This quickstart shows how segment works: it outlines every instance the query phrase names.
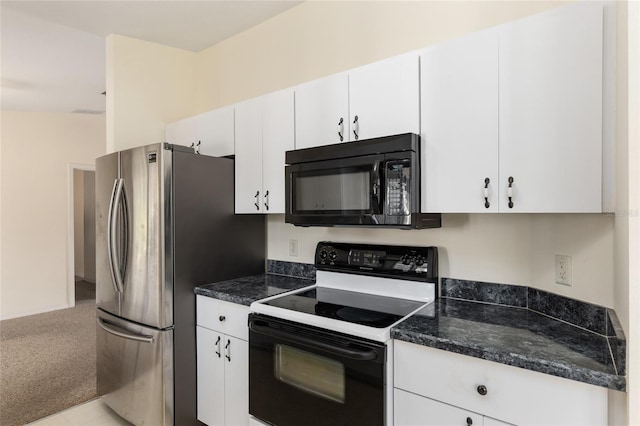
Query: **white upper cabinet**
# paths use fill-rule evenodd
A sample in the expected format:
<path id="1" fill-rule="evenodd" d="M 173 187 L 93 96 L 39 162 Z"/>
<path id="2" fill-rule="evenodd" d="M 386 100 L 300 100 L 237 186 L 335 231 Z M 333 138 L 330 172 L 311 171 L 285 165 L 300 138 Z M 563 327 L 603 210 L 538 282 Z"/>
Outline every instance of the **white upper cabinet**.
<path id="1" fill-rule="evenodd" d="M 410 132 L 418 134 L 420 129 L 420 107 L 419 58 L 417 52 L 373 63 L 350 71 L 300 85 L 295 90 L 295 145 L 296 149 L 346 142 Z"/>
<path id="2" fill-rule="evenodd" d="M 235 105 L 235 213 L 262 213 L 262 98 L 255 98 Z"/>
<path id="3" fill-rule="evenodd" d="M 499 131 L 498 85 L 499 71 L 498 50 L 499 44 L 497 31 L 483 31 L 431 47 L 420 52 L 421 88 L 421 150 L 423 168 L 422 207 L 422 212 L 459 213 L 498 212 L 498 153 Z"/>
<path id="4" fill-rule="evenodd" d="M 233 107 L 226 107 L 204 113 L 197 116 L 197 135 L 200 142 L 199 152 L 204 155 L 219 156 L 234 155 L 234 111 Z"/>
<path id="5" fill-rule="evenodd" d="M 343 73 L 313 81 L 296 87 L 295 92 L 295 145 L 296 149 L 332 144 L 349 140 L 349 124 L 348 73 Z"/>
<path id="6" fill-rule="evenodd" d="M 187 146 L 197 145 L 200 154 L 214 156 L 225 156 L 234 154 L 234 111 L 233 107 L 224 107 L 171 123 L 166 125 L 165 135 L 167 142 Z"/>
<path id="7" fill-rule="evenodd" d="M 500 148 L 500 174 L 499 199 L 501 211 L 526 212 L 600 212 L 602 208 L 602 146 L 603 10 L 601 5 L 584 2 L 543 13 L 500 27 L 500 68 Z M 509 179 L 511 183 L 511 205 L 509 201 Z"/>
<path id="8" fill-rule="evenodd" d="M 167 124 L 165 128 L 165 139 L 168 143 L 186 146 L 190 146 L 198 141 L 196 126 L 197 120 L 197 116 L 193 116 Z"/>
<path id="9" fill-rule="evenodd" d="M 353 141 L 408 132 L 419 134 L 420 130 L 420 94 L 419 71 L 419 58 L 417 52 L 381 61 L 355 69 L 349 72 L 349 140 Z"/>
<path id="10" fill-rule="evenodd" d="M 553 10 L 425 49 L 421 52 L 422 190 L 422 211 L 449 213 L 512 212 L 535 213 L 602 212 L 603 180 L 603 12 L 602 5 L 585 2 Z"/>
<path id="11" fill-rule="evenodd" d="M 293 89 L 287 89 L 240 103 L 236 105 L 236 130 L 235 199 L 236 213 L 285 213 L 285 151 L 294 149 L 294 98 Z"/>
<path id="12" fill-rule="evenodd" d="M 262 112 L 262 185 L 264 196 L 262 205 L 264 213 L 285 213 L 285 151 L 294 149 L 294 93 L 292 88 L 269 94 L 263 97 Z"/>

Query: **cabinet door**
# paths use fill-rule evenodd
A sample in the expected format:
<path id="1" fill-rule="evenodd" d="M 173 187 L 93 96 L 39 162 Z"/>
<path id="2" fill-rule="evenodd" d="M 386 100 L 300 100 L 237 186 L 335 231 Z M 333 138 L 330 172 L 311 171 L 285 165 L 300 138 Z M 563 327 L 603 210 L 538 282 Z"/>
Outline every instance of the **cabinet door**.
<path id="1" fill-rule="evenodd" d="M 236 105 L 235 110 L 235 213 L 262 213 L 262 207 L 262 98 L 255 98 Z"/>
<path id="2" fill-rule="evenodd" d="M 224 386 L 224 369 L 225 365 L 223 355 L 223 335 L 205 328 L 198 326 L 196 327 L 197 335 L 197 419 L 210 426 L 221 425 L 225 425 L 224 410 L 225 393 Z"/>
<path id="3" fill-rule="evenodd" d="M 197 129 L 196 131 L 197 116 L 190 117 L 167 124 L 165 128 L 165 139 L 167 143 L 189 146 L 197 142 Z"/>
<path id="4" fill-rule="evenodd" d="M 411 393 L 403 391 L 399 389 L 394 389 L 394 426 L 483 426 L 483 417 L 478 414 Z"/>
<path id="5" fill-rule="evenodd" d="M 499 130 L 498 79 L 498 33 L 494 31 L 484 31 L 429 48 L 421 52 L 421 105 L 422 180 L 422 212 L 465 213 L 498 212 L 498 134 Z M 487 200 L 485 201 L 485 183 L 487 179 Z"/>
<path id="6" fill-rule="evenodd" d="M 267 95 L 263 98 L 262 120 L 263 124 L 263 141 L 262 145 L 263 159 L 262 187 L 264 192 L 263 211 L 267 213 L 285 213 L 285 151 L 294 149 L 294 95 L 293 90 L 289 89 Z"/>
<path id="7" fill-rule="evenodd" d="M 196 134 L 198 139 L 201 143 L 200 148 L 200 153 L 204 155 L 217 156 L 225 156 L 234 154 L 234 111 L 233 107 L 227 107 L 214 110 L 198 115 L 196 121 Z"/>
<path id="8" fill-rule="evenodd" d="M 349 113 L 350 141 L 410 132 L 418 135 L 420 131 L 420 112 L 419 58 L 416 53 L 412 53 L 377 62 L 354 70 L 349 73 Z"/>
<path id="9" fill-rule="evenodd" d="M 225 336 L 225 424 L 237 426 L 248 425 L 249 421 L 248 403 L 249 399 L 248 376 L 248 343 L 243 340 L 228 336 Z"/>
<path id="10" fill-rule="evenodd" d="M 502 27 L 500 34 L 500 210 L 506 212 L 601 212 L 602 182 L 602 83 L 603 15 L 602 6 L 588 2 L 580 3 L 523 19 Z M 508 206 L 508 179 L 513 177 L 512 190 L 513 207 Z"/>
<path id="11" fill-rule="evenodd" d="M 296 149 L 332 144 L 349 141 L 349 123 L 348 74 L 342 73 L 301 85 L 295 89 L 295 141 Z"/>

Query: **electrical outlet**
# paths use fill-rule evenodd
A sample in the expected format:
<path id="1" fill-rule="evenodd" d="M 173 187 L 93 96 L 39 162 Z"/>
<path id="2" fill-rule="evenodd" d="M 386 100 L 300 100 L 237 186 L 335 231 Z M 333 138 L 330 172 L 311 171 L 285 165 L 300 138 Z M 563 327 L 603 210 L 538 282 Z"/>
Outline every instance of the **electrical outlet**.
<path id="1" fill-rule="evenodd" d="M 292 257 L 297 257 L 298 255 L 298 243 L 297 239 L 289 239 L 289 255 Z"/>
<path id="2" fill-rule="evenodd" d="M 556 265 L 555 270 L 556 280 L 555 278 L 556 283 L 567 285 L 571 285 L 572 272 L 571 261 L 571 257 L 566 255 L 556 255 Z"/>

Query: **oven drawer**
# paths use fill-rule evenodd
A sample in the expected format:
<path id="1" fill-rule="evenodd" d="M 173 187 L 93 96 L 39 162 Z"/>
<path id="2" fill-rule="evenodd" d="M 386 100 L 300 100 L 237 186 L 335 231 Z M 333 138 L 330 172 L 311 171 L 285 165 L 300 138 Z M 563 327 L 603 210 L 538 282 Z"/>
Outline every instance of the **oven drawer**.
<path id="1" fill-rule="evenodd" d="M 574 381 L 450 352 L 396 340 L 394 344 L 394 387 L 420 395 L 464 409 L 522 426 L 546 424 L 579 425 L 603 425 L 607 423 L 607 389 Z"/>
<path id="2" fill-rule="evenodd" d="M 197 295 L 197 325 L 247 341 L 248 337 L 247 319 L 249 312 L 249 307 L 204 296 Z"/>

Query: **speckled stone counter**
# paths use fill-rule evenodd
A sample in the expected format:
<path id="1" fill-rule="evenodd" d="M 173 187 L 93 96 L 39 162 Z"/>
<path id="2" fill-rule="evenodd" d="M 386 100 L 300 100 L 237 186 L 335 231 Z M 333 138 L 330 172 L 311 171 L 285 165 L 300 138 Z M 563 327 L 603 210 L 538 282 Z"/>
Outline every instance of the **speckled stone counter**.
<path id="1" fill-rule="evenodd" d="M 315 266 L 309 264 L 267 260 L 267 274 L 262 274 L 224 281 L 201 286 L 195 289 L 196 294 L 210 297 L 234 303 L 249 306 L 252 302 L 281 293 L 306 287 L 315 284 Z"/>
<path id="2" fill-rule="evenodd" d="M 195 289 L 196 294 L 210 297 L 234 303 L 248 306 L 253 302 L 267 297 L 313 285 L 315 280 L 305 278 L 291 277 L 272 274 L 267 273 L 253 276 L 246 277 L 200 286 Z"/>
<path id="3" fill-rule="evenodd" d="M 529 300 L 528 289 L 524 287 L 525 302 L 512 300 L 516 305 L 496 304 L 495 295 L 509 293 L 505 286 L 487 283 L 483 287 L 490 298 L 494 298 L 490 303 L 471 289 L 482 283 L 466 284 L 461 293 L 460 282 L 447 282 L 443 279 L 443 294 L 452 295 L 457 298 L 443 297 L 437 300 L 434 307 L 414 315 L 392 329 L 391 337 L 396 339 L 514 366 L 616 390 L 626 390 L 625 363 L 619 347 L 624 347 L 625 341 L 613 312 L 604 308 L 603 329 L 601 333 L 571 324 L 568 317 L 560 319 L 535 311 L 541 295 L 535 294 L 535 300 Z M 464 293 L 473 293 L 472 300 L 463 300 Z M 566 303 L 577 304 L 573 299 L 566 299 Z M 565 302 L 553 300 L 558 306 Z"/>

